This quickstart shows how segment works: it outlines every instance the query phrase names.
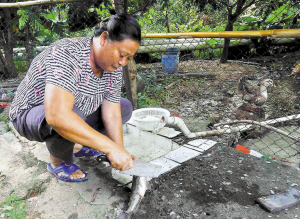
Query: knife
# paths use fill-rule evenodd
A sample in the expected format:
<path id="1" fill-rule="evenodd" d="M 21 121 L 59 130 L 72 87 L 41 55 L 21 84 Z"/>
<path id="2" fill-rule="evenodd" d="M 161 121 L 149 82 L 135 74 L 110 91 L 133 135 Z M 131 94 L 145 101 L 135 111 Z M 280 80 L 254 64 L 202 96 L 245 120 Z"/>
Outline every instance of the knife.
<path id="1" fill-rule="evenodd" d="M 158 177 L 161 173 L 162 167 L 161 165 L 152 164 L 150 163 L 146 163 L 138 161 L 133 160 L 133 167 L 129 169 L 124 171 L 120 171 L 120 173 L 128 175 L 141 176 L 146 176 L 154 178 Z M 107 157 L 106 155 L 99 155 L 96 159 L 97 161 L 101 163 L 104 162 L 110 162 Z"/>

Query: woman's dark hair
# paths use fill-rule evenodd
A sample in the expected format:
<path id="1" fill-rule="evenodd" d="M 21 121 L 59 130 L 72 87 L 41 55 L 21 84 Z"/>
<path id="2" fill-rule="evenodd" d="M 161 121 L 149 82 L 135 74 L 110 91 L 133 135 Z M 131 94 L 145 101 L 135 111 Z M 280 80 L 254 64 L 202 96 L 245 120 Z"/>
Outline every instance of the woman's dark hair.
<path id="1" fill-rule="evenodd" d="M 94 31 L 94 36 L 97 37 L 101 35 L 104 31 L 108 31 L 109 37 L 112 41 L 118 41 L 120 42 L 126 39 L 130 39 L 136 41 L 141 42 L 141 28 L 138 22 L 131 16 L 127 14 L 115 14 L 110 17 L 105 19 L 97 26 L 96 27 Z"/>

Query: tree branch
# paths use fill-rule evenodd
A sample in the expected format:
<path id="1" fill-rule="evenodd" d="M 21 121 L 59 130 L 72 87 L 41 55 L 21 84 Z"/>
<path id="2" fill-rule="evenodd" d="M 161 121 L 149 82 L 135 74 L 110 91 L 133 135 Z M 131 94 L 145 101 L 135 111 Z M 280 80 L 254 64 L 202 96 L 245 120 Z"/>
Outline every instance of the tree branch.
<path id="1" fill-rule="evenodd" d="M 232 7 L 229 2 L 230 1 L 221 1 L 222 4 L 225 5 L 226 9 L 227 7 L 228 13 L 230 10 L 230 14 L 232 11 Z"/>
<path id="2" fill-rule="evenodd" d="M 289 133 L 283 131 L 279 129 L 273 127 L 266 124 L 266 121 L 261 123 L 256 121 L 250 120 L 237 120 L 231 121 L 227 123 L 223 123 L 222 125 L 230 124 L 243 123 L 247 123 L 252 125 L 247 125 L 235 127 L 230 127 L 213 130 L 204 131 L 200 132 L 191 132 L 186 125 L 182 119 L 178 117 L 162 117 L 162 121 L 170 125 L 176 125 L 182 132 L 187 138 L 203 137 L 207 136 L 216 135 L 228 134 L 233 133 L 240 132 L 254 128 L 253 127 L 253 125 L 258 125 L 270 129 L 287 137 L 290 138 L 295 141 L 295 143 L 299 142 L 300 138 L 294 136 Z M 292 148 L 298 152 L 300 150 L 293 147 Z"/>
<path id="3" fill-rule="evenodd" d="M 289 138 L 295 141 L 295 143 L 299 142 L 300 140 L 299 138 L 295 136 L 290 133 L 288 133 L 280 129 L 278 129 L 272 126 L 270 126 L 266 124 L 259 122 L 251 120 L 235 120 L 227 123 L 225 124 L 230 124 L 245 123 L 257 125 L 271 130 L 280 134 L 284 135 L 284 136 Z M 291 148 L 298 152 L 300 152 L 300 150 L 296 148 L 291 146 Z"/>
<path id="4" fill-rule="evenodd" d="M 257 2 L 259 1 L 253 0 L 251 2 L 246 5 L 246 6 L 241 9 L 242 10 L 241 13 L 242 13 L 248 8 L 252 5 L 256 3 Z"/>
<path id="5" fill-rule="evenodd" d="M 148 7 L 152 6 L 153 5 L 153 1 L 146 1 L 146 4 L 142 6 L 141 7 L 141 8 L 130 13 L 134 15 L 135 15 L 140 12 L 145 13 L 146 10 L 147 12 Z"/>
<path id="6" fill-rule="evenodd" d="M 251 120 L 235 120 L 231 121 L 224 124 L 231 124 L 244 123 L 257 125 L 268 129 L 272 129 L 271 130 L 281 134 L 297 142 L 300 140 L 298 137 L 294 136 L 289 133 L 286 132 L 282 130 L 266 124 L 259 122 Z"/>
<path id="7" fill-rule="evenodd" d="M 237 18 L 242 12 L 242 8 L 246 1 L 247 0 L 238 0 L 237 3 L 235 15 Z"/>

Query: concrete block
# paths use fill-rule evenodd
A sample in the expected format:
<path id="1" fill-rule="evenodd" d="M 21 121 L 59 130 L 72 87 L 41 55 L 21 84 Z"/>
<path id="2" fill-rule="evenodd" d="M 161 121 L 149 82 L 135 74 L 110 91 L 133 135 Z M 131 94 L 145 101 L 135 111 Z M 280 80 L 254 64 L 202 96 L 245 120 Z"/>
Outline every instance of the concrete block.
<path id="1" fill-rule="evenodd" d="M 159 157 L 161 158 L 158 158 L 149 162 L 150 163 L 160 165 L 162 166 L 162 169 L 161 174 L 163 174 L 167 172 L 180 165 L 180 164 L 164 157 Z"/>
<path id="2" fill-rule="evenodd" d="M 131 117 L 130 120 L 125 123 L 128 124 L 133 125 L 133 119 Z"/>
<path id="3" fill-rule="evenodd" d="M 183 147 L 185 147 L 199 152 L 203 152 L 205 151 L 201 148 L 193 146 L 186 144 L 184 144 Z"/>
<path id="4" fill-rule="evenodd" d="M 196 139 L 198 140 L 194 140 L 187 143 L 187 144 L 192 146 L 197 147 L 203 151 L 206 151 L 207 150 L 216 144 L 217 144 L 217 142 L 207 139 Z"/>
<path id="5" fill-rule="evenodd" d="M 182 133 L 178 131 L 177 132 L 174 128 L 164 127 L 163 128 L 159 130 L 158 135 L 161 135 L 168 138 L 173 138 Z"/>
<path id="6" fill-rule="evenodd" d="M 177 149 L 168 153 L 169 154 L 164 155 L 164 157 L 170 159 L 179 163 L 182 163 L 199 155 L 203 153 L 184 147 L 181 147 Z"/>
<path id="7" fill-rule="evenodd" d="M 126 150 L 132 154 L 136 156 L 143 162 L 148 162 L 164 155 L 167 153 L 180 147 L 177 143 L 173 142 L 172 140 L 162 136 L 153 134 L 153 133 L 147 131 L 143 131 L 134 126 L 127 124 L 127 134 L 124 135 L 124 145 Z"/>

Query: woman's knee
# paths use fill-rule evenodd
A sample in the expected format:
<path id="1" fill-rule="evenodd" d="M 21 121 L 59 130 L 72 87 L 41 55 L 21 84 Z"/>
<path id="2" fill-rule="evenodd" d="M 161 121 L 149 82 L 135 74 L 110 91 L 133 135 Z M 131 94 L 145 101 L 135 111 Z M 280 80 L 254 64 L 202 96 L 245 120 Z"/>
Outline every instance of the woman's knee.
<path id="1" fill-rule="evenodd" d="M 125 124 L 131 117 L 133 109 L 132 103 L 128 100 L 124 98 L 121 98 L 121 109 L 122 119 L 122 123 Z"/>

